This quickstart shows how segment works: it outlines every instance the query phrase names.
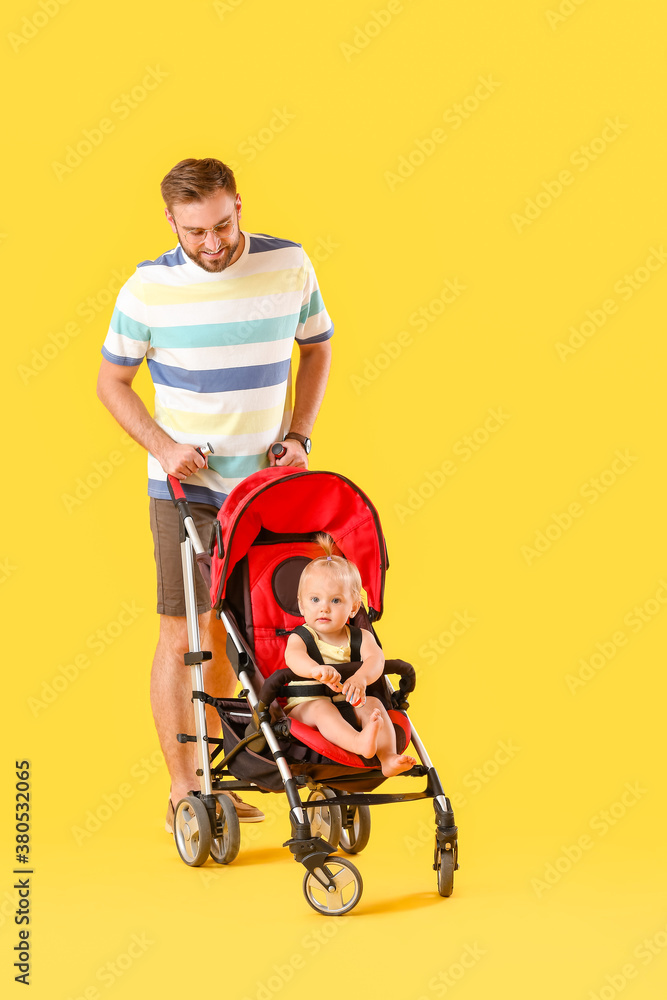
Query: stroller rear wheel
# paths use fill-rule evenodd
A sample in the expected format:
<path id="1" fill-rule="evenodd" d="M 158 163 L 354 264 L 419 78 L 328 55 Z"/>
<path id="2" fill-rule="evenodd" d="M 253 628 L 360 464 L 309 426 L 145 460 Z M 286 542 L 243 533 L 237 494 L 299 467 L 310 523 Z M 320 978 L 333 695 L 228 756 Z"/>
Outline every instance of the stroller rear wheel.
<path id="1" fill-rule="evenodd" d="M 190 866 L 194 867 L 202 865 L 209 855 L 211 843 L 211 831 L 209 818 L 207 810 L 201 800 L 193 796 L 188 796 L 177 803 L 175 812 L 173 829 L 176 846 L 181 859 Z"/>
<path id="2" fill-rule="evenodd" d="M 332 806 L 325 805 L 326 799 L 335 797 L 335 793 L 332 789 L 325 786 L 319 786 L 309 793 L 308 802 L 323 800 L 323 805 L 309 810 L 311 831 L 312 837 L 319 836 L 333 847 L 337 847 L 341 836 L 342 822 L 342 816 L 340 807 L 336 805 Z"/>
<path id="3" fill-rule="evenodd" d="M 439 894 L 444 897 L 450 897 L 453 891 L 454 877 L 454 872 L 456 868 L 456 848 L 449 850 L 442 850 L 436 840 L 435 861 L 434 867 L 437 873 L 437 885 Z"/>
<path id="4" fill-rule="evenodd" d="M 363 885 L 361 875 L 357 868 L 345 858 L 330 855 L 323 864 L 323 868 L 335 884 L 335 889 L 328 890 L 311 872 L 306 872 L 303 883 L 303 891 L 309 905 L 319 913 L 331 916 L 338 916 L 350 912 L 362 897 Z"/>
<path id="5" fill-rule="evenodd" d="M 220 832 L 213 830 L 210 848 L 210 855 L 213 861 L 219 864 L 229 864 L 237 857 L 240 847 L 240 824 L 233 802 L 225 795 L 218 795 L 216 799 L 216 823 Z"/>
<path id="6" fill-rule="evenodd" d="M 366 805 L 357 806 L 343 806 L 343 822 L 339 844 L 341 849 L 348 854 L 355 854 L 361 852 L 367 844 L 370 836 L 371 824 L 370 808 Z"/>

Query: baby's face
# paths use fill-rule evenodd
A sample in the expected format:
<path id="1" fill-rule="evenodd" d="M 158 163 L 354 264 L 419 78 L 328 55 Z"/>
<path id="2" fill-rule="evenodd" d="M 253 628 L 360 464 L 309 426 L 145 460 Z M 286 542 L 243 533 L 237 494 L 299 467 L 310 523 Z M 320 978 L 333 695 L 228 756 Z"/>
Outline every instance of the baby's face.
<path id="1" fill-rule="evenodd" d="M 299 599 L 299 606 L 306 624 L 322 635 L 335 636 L 342 632 L 349 617 L 358 610 L 359 603 L 354 601 L 351 594 L 337 579 L 327 572 L 315 570 L 309 576 Z"/>

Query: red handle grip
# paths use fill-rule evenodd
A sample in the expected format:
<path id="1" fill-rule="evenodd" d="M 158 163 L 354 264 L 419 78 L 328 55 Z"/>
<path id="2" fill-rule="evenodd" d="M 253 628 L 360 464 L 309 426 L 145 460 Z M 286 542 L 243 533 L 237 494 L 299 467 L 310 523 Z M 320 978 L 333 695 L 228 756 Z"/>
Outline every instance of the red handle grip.
<path id="1" fill-rule="evenodd" d="M 180 481 L 171 475 L 168 475 L 167 480 L 169 491 L 173 501 L 181 500 L 186 500 L 185 495 Z"/>

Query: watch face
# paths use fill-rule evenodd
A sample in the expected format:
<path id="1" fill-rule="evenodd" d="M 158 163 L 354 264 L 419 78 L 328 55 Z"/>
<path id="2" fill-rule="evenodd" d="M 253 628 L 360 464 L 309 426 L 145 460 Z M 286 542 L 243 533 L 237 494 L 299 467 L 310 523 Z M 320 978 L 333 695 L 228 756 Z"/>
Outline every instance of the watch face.
<path id="1" fill-rule="evenodd" d="M 311 439 L 307 437 L 304 441 L 304 448 L 306 452 L 306 454 L 310 454 L 311 449 L 312 445 Z"/>

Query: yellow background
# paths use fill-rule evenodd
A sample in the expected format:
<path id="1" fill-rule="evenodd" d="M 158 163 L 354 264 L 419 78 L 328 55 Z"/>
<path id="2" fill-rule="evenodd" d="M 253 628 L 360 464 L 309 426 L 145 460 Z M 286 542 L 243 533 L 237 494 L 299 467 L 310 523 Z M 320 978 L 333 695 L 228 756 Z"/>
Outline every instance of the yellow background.
<path id="1" fill-rule="evenodd" d="M 1 832 L 0 975 L 14 996 L 12 859 L 14 759 L 30 758 L 33 778 L 32 997 L 49 998 L 221 995 L 236 998 L 384 995 L 405 998 L 657 998 L 667 970 L 664 845 L 664 597 L 664 266 L 657 267 L 665 238 L 664 14 L 657 3 L 581 2 L 538 0 L 444 4 L 429 0 L 272 3 L 268 0 L 139 3 L 13 2 L 3 8 L 4 161 L 0 251 L 5 278 L 2 595 L 5 649 Z M 312 467 L 339 470 L 365 489 L 380 510 L 392 562 L 381 634 L 387 652 L 414 661 L 420 672 L 411 714 L 457 807 L 462 862 L 452 899 L 439 899 L 432 870 L 432 807 L 426 802 L 374 809 L 372 841 L 359 861 L 366 889 L 355 913 L 332 923 L 310 912 L 301 894 L 301 871 L 280 844 L 289 834 L 283 799 L 262 796 L 269 822 L 244 829 L 241 855 L 230 868 L 187 869 L 162 827 L 168 789 L 149 712 L 148 676 L 157 627 L 143 455 L 120 430 L 95 398 L 95 378 L 118 277 L 172 246 L 159 195 L 159 180 L 178 159 L 211 154 L 237 164 L 244 228 L 299 240 L 311 254 L 336 331 L 332 378 L 314 436 Z M 556 349 L 611 299 L 614 310 L 563 360 Z M 58 167 L 86 130 L 100 141 L 68 171 Z M 76 838 L 87 816 L 121 799 L 93 836 Z M 447 280 L 466 289 L 443 308 L 439 296 Z M 453 642 L 449 628 L 457 613 L 475 621 Z M 79 504 L 67 500 L 97 470 L 99 479 Z M 590 681 L 567 685 L 596 653 Z M 492 409 L 507 415 L 494 431 L 481 430 Z M 129 625 L 115 627 L 124 604 L 135 608 Z M 136 92 L 151 67 L 153 89 Z M 479 447 L 465 460 L 465 435 Z M 456 473 L 433 476 L 450 459 Z M 151 399 L 147 373 L 137 383 Z"/>

